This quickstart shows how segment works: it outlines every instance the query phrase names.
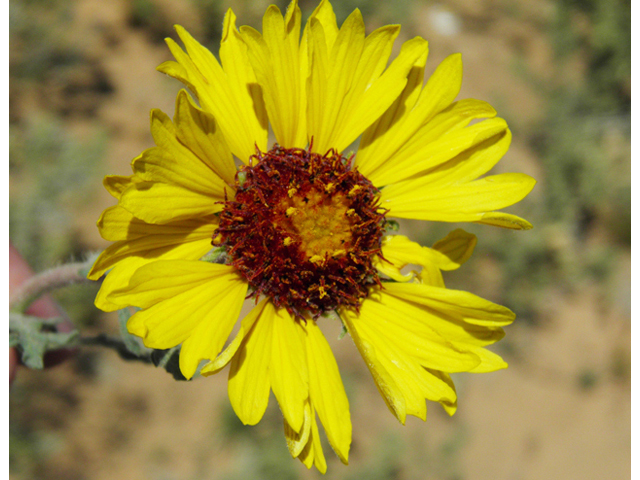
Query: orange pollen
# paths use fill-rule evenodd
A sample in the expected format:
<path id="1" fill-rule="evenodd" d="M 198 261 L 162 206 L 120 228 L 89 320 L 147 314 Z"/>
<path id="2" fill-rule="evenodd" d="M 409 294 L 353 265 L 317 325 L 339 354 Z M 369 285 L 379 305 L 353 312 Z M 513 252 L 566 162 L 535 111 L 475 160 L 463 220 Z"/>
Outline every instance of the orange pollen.
<path id="1" fill-rule="evenodd" d="M 316 190 L 311 190 L 304 196 L 296 195 L 291 198 L 284 198 L 282 207 L 287 211 L 287 221 L 280 226 L 285 230 L 299 237 L 299 249 L 310 258 L 316 255 L 323 257 L 326 255 L 333 256 L 345 253 L 344 247 L 351 242 L 352 237 L 350 225 L 346 219 L 346 215 L 349 205 L 344 194 L 340 193 L 330 196 Z"/>

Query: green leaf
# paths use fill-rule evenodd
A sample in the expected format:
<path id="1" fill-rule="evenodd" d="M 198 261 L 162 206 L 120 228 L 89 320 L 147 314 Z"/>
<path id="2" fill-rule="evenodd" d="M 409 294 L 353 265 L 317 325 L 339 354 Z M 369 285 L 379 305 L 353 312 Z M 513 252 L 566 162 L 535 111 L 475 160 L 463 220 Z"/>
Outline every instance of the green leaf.
<path id="1" fill-rule="evenodd" d="M 345 325 L 342 325 L 342 328 L 340 334 L 339 332 L 338 340 L 341 340 L 348 332 L 348 331 Z"/>
<path id="2" fill-rule="evenodd" d="M 199 260 L 207 262 L 219 264 L 223 264 L 227 261 L 226 247 L 214 247 Z"/>
<path id="3" fill-rule="evenodd" d="M 184 381 L 188 380 L 182 375 L 179 365 L 179 360 L 180 346 L 165 350 L 155 349 L 151 355 L 151 358 L 154 364 L 159 368 L 163 368 L 172 375 L 175 380 Z"/>
<path id="4" fill-rule="evenodd" d="M 119 331 L 125 346 L 127 350 L 137 357 L 147 357 L 152 350 L 144 346 L 140 338 L 129 333 L 127 327 L 127 323 L 129 319 L 137 310 L 132 308 L 125 308 L 118 311 Z"/>
<path id="5" fill-rule="evenodd" d="M 386 219 L 385 224 L 385 233 L 394 232 L 400 231 L 399 230 L 399 224 L 397 221 L 393 220 Z"/>
<path id="6" fill-rule="evenodd" d="M 45 319 L 17 313 L 10 311 L 9 346 L 17 347 L 21 354 L 22 363 L 31 369 L 42 369 L 44 365 L 44 355 L 49 351 L 74 346 L 80 333 L 76 330 L 69 332 L 57 332 L 57 326 L 66 320 L 62 318 L 53 318 Z"/>

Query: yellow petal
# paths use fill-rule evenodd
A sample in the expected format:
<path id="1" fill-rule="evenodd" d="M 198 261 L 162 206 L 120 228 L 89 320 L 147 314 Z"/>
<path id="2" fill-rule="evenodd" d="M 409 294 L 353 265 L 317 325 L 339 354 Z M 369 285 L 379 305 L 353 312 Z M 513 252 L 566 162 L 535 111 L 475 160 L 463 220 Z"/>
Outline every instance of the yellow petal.
<path id="1" fill-rule="evenodd" d="M 135 175 L 129 176 L 109 175 L 104 178 L 103 183 L 105 188 L 114 198 L 119 199 L 122 193 L 126 187 L 130 185 L 134 181 L 136 181 Z"/>
<path id="2" fill-rule="evenodd" d="M 178 95 L 176 103 L 176 112 L 174 118 L 174 122 L 176 129 L 175 134 L 180 143 L 184 145 L 227 184 L 233 186 L 235 182 L 236 169 L 231 152 L 225 138 L 212 115 L 196 107 L 191 98 L 185 90 L 181 90 Z"/>
<path id="3" fill-rule="evenodd" d="M 517 229 L 526 229 L 532 227 L 529 223 L 518 217 L 498 212 L 477 211 L 478 204 L 475 199 L 463 199 L 467 204 L 461 212 L 446 212 L 446 205 L 442 204 L 432 207 L 440 210 L 436 213 L 423 211 L 423 206 L 428 209 L 428 203 L 424 204 L 420 192 L 433 192 L 446 203 L 446 194 L 456 196 L 480 184 L 469 182 L 489 169 L 502 157 L 509 147 L 511 135 L 507 129 L 505 132 L 477 145 L 427 173 L 415 179 L 401 182 L 382 189 L 382 202 L 386 205 L 399 201 L 398 208 L 393 214 L 404 217 L 448 221 L 472 221 Z M 526 190 L 531 188 L 535 182 L 526 176 L 517 176 L 510 178 L 524 181 L 520 186 Z M 485 188 L 491 189 L 492 183 L 485 183 Z M 500 201 L 499 195 L 489 200 Z M 452 209 L 456 208 L 453 204 L 449 203 Z M 512 199 L 512 203 L 518 200 Z"/>
<path id="4" fill-rule="evenodd" d="M 139 267 L 150 261 L 137 257 L 127 257 L 119 262 L 115 267 L 110 270 L 108 275 L 103 280 L 98 293 L 94 302 L 98 309 L 108 312 L 114 311 L 129 306 L 125 303 L 115 302 L 108 299 L 109 295 L 114 291 L 127 286 L 131 277 Z M 90 274 L 88 278 L 96 281 L 101 276 L 94 276 Z"/>
<path id="5" fill-rule="evenodd" d="M 151 114 L 151 129 L 157 147 L 147 149 L 133 161 L 132 166 L 138 177 L 144 181 L 154 181 L 177 185 L 206 195 L 224 198 L 225 189 L 232 191 L 231 187 L 190 149 L 188 145 L 184 145 L 178 138 L 175 126 L 164 113 L 158 110 L 153 110 Z"/>
<path id="6" fill-rule="evenodd" d="M 309 73 L 306 84 L 307 98 L 307 111 L 306 120 L 311 149 L 316 152 L 329 148 L 325 139 L 320 146 L 318 138 L 329 138 L 329 133 L 324 131 L 323 119 L 325 110 L 323 108 L 329 100 L 327 90 L 329 66 L 329 51 L 325 33 L 319 21 L 313 17 L 308 21 L 308 26 L 305 30 L 308 46 L 308 65 Z"/>
<path id="7" fill-rule="evenodd" d="M 457 396 L 454 384 L 450 378 L 449 374 L 436 370 L 432 370 L 427 368 L 423 368 L 421 374 L 423 388 L 422 393 L 426 399 L 432 401 L 440 403 L 450 415 L 454 415 L 457 404 Z"/>
<path id="8" fill-rule="evenodd" d="M 169 233 L 163 232 L 159 229 L 150 229 L 152 233 L 141 237 L 114 243 L 102 252 L 92 267 L 88 277 L 93 280 L 97 279 L 124 259 L 130 257 L 137 257 L 145 260 L 145 263 L 157 260 L 169 260 L 173 259 L 198 260 L 211 249 L 211 235 L 214 227 L 206 225 L 191 232 L 185 230 L 181 233 Z"/>
<path id="9" fill-rule="evenodd" d="M 318 470 L 323 474 L 326 473 L 327 467 L 320 439 L 314 410 L 312 405 L 311 408 L 311 431 L 306 445 L 298 457 L 308 469 L 315 465 Z"/>
<path id="10" fill-rule="evenodd" d="M 499 118 L 492 118 L 464 128 L 453 129 L 443 134 L 433 131 L 419 131 L 391 158 L 366 177 L 377 186 L 391 185 L 424 173 L 428 170 L 443 164 L 465 151 L 474 147 L 495 136 L 503 134 L 507 128 L 506 122 Z M 429 123 L 428 128 L 434 128 Z"/>
<path id="11" fill-rule="evenodd" d="M 403 351 L 411 356 L 418 365 L 447 372 L 469 371 L 479 364 L 479 357 L 463 344 L 453 344 L 448 330 L 459 331 L 458 325 L 451 326 L 438 318 L 434 312 L 394 295 L 399 289 L 387 291 L 389 284 L 385 284 L 385 289 L 370 297 L 361 307 L 360 316 L 369 320 L 357 322 L 361 337 L 367 335 L 378 340 L 375 346 L 378 350 L 386 349 L 399 352 Z M 420 284 L 398 283 L 402 286 L 411 285 L 424 286 Z M 379 343 L 384 339 L 384 346 Z M 395 349 L 389 345 L 396 345 Z"/>
<path id="12" fill-rule="evenodd" d="M 201 193 L 179 186 L 162 183 L 145 181 L 131 185 L 123 192 L 120 205 L 138 218 L 149 223 L 165 224 L 176 221 L 207 216 L 223 210 L 220 202 L 224 201 L 224 196 L 220 197 Z"/>
<path id="13" fill-rule="evenodd" d="M 409 79 L 405 88 L 398 101 L 391 106 L 385 114 L 364 133 L 358 154 L 359 158 L 357 162 L 363 174 L 369 177 L 374 170 L 392 159 L 397 152 L 412 138 L 416 136 L 418 130 L 428 123 L 436 114 L 451 104 L 459 92 L 462 79 L 462 66 L 460 54 L 455 54 L 448 57 L 439 65 L 422 90 L 422 84 L 427 54 L 426 44 L 422 55 L 417 58 L 409 74 Z"/>
<path id="14" fill-rule="evenodd" d="M 308 24 L 311 23 L 312 18 L 321 27 L 324 32 L 324 36 L 328 50 L 331 51 L 339 32 L 339 29 L 337 25 L 336 17 L 331 4 L 328 0 L 322 0 L 309 18 Z"/>
<path id="15" fill-rule="evenodd" d="M 340 315 L 349 334 L 368 367 L 378 389 L 389 409 L 403 425 L 406 419 L 407 411 L 405 396 L 401 388 L 397 383 L 393 376 L 387 369 L 384 361 L 379 358 L 375 346 L 370 343 L 367 338 L 362 338 L 355 324 L 358 318 L 364 318 L 361 314 L 358 316 L 346 310 L 341 310 Z"/>
<path id="16" fill-rule="evenodd" d="M 306 334 L 301 326 L 285 309 L 279 308 L 275 313 L 272 323 L 273 329 L 271 335 L 272 344 L 271 353 L 271 359 L 269 367 L 269 378 L 274 394 L 277 399 L 283 414 L 287 422 L 297 433 L 301 431 L 304 415 L 304 403 L 309 395 L 309 377 L 307 365 L 307 357 L 304 338 Z"/>
<path id="17" fill-rule="evenodd" d="M 236 17 L 232 10 L 228 9 L 223 22 L 222 40 L 220 46 L 220 58 L 222 66 L 230 81 L 229 86 L 234 92 L 236 97 L 248 108 L 252 110 L 257 120 L 257 124 L 253 125 L 254 135 L 259 140 L 255 141 L 263 151 L 266 146 L 266 134 L 268 130 L 268 119 L 263 97 L 263 92 L 258 84 L 254 70 L 248 57 L 247 48 L 236 26 Z M 255 153 L 255 145 L 250 145 L 254 150 L 247 149 L 251 154 Z M 243 162 L 247 163 L 248 158 L 239 156 Z"/>
<path id="18" fill-rule="evenodd" d="M 518 230 L 528 230 L 534 227 L 526 220 L 514 215 L 500 212 L 489 212 L 482 215 L 481 219 L 475 222 L 478 223 L 502 227 L 502 228 L 506 228 Z"/>
<path id="19" fill-rule="evenodd" d="M 141 316 L 137 316 L 133 315 L 128 320 L 126 325 L 127 329 L 130 334 L 135 335 L 141 338 L 145 338 L 148 333 L 148 329 L 145 324 L 145 318 Z"/>
<path id="20" fill-rule="evenodd" d="M 129 225 L 136 220 L 132 214 L 119 205 L 115 205 L 104 210 L 99 219 L 97 225 L 101 235 L 105 240 L 114 241 L 125 240 L 129 238 L 135 238 L 144 235 L 144 227 L 142 232 L 138 233 L 139 229 L 134 228 L 134 232 L 129 233 Z M 149 225 L 138 220 L 138 223 L 144 226 Z"/>
<path id="21" fill-rule="evenodd" d="M 392 25 L 379 28 L 366 37 L 361 57 L 358 62 L 348 94 L 344 98 L 337 118 L 335 142 L 337 150 L 342 150 L 356 139 L 371 122 L 384 112 L 402 89 L 404 85 L 403 73 L 405 69 L 398 67 L 408 60 L 403 55 L 401 61 L 396 61 L 383 76 L 379 78 L 386 67 L 394 42 L 400 31 L 400 26 Z"/>
<path id="22" fill-rule="evenodd" d="M 383 238 L 382 249 L 383 259 L 376 257 L 373 262 L 378 271 L 397 281 L 404 282 L 411 280 L 416 272 L 411 272 L 405 275 L 401 274 L 401 270 L 410 264 L 418 265 L 424 267 L 418 275 L 423 282 L 435 286 L 444 287 L 444 282 L 440 270 L 453 270 L 459 268 L 470 256 L 477 242 L 475 235 L 470 234 L 461 229 L 457 229 L 449 233 L 447 237 L 437 242 L 433 248 L 424 247 L 400 235 L 387 236 Z"/>
<path id="23" fill-rule="evenodd" d="M 400 127 L 410 115 L 423 85 L 425 63 L 428 55 L 428 43 L 424 40 L 424 50 L 422 55 L 416 59 L 407 76 L 407 82 L 402 92 L 386 112 L 364 131 L 360 142 L 354 164 L 360 172 L 366 176 L 387 159 L 394 152 L 393 147 L 385 153 L 385 149 L 393 146 L 389 140 L 395 135 Z M 401 51 L 411 46 L 411 42 L 406 42 L 402 47 Z"/>
<path id="24" fill-rule="evenodd" d="M 175 347 L 186 340 L 202 321 L 211 321 L 211 314 L 217 303 L 210 292 L 214 286 L 213 282 L 192 288 L 134 314 L 129 321 L 130 333 L 137 333 L 137 328 L 133 328 L 133 324 L 142 325 L 146 328 L 146 333 L 143 339 L 145 346 L 156 349 L 166 349 Z M 194 368 L 191 372 L 184 370 L 183 375 L 193 374 Z M 221 288 L 222 284 L 215 287 Z"/>
<path id="25" fill-rule="evenodd" d="M 388 235 L 382 239 L 382 255 L 384 259 L 376 256 L 373 260 L 373 264 L 379 272 L 398 282 L 407 282 L 414 277 L 415 272 L 410 272 L 405 275 L 400 271 L 405 267 L 416 260 L 416 264 L 424 262 L 427 263 L 431 260 L 431 256 L 427 250 L 423 250 L 424 247 L 413 242 L 403 235 Z"/>
<path id="26" fill-rule="evenodd" d="M 489 360 L 490 354 L 480 347 L 496 340 L 503 333 L 498 329 L 481 327 L 435 315 L 433 311 L 394 297 L 382 291 L 364 301 L 359 314 L 349 310 L 340 312 L 349 332 L 362 354 L 372 374 L 381 393 L 397 418 L 403 423 L 405 413 L 424 419 L 426 414 L 424 399 L 440 402 L 450 415 L 456 410 L 456 392 L 449 376 L 440 370 L 483 371 L 482 362 Z M 419 339 L 434 338 L 429 330 L 436 331 L 449 341 L 450 353 L 439 350 L 438 354 L 446 358 L 439 368 L 424 368 L 432 363 L 430 357 L 433 353 L 426 344 L 420 345 Z"/>
<path id="27" fill-rule="evenodd" d="M 128 299 L 131 305 L 144 307 L 130 319 L 131 332 L 137 334 L 138 328 L 133 325 L 143 325 L 147 330 L 143 340 L 147 347 L 161 349 L 172 348 L 188 339 L 202 322 L 218 322 L 220 318 L 224 318 L 223 324 L 229 320 L 224 315 L 233 314 L 234 318 L 227 332 L 225 324 L 221 326 L 220 335 L 228 334 L 235 320 L 246 291 L 246 282 L 229 267 L 211 269 L 209 276 L 204 278 L 199 268 L 189 268 L 188 263 L 199 264 L 205 262 L 163 261 L 150 264 L 139 268 L 131 279 L 127 293 L 113 292 L 112 298 Z M 200 352 L 189 351 L 193 348 L 188 346 L 186 359 L 181 362 L 182 371 L 187 378 L 194 373 L 197 363 L 191 355 L 196 355 Z M 155 279 L 144 281 L 145 277 L 159 271 L 164 271 L 161 287 Z M 211 351 L 210 358 L 215 357 L 220 349 Z M 213 267 L 225 267 L 227 266 L 204 264 Z M 204 333 L 209 330 L 205 329 L 199 332 Z"/>
<path id="28" fill-rule="evenodd" d="M 111 297 L 132 306 L 147 308 L 164 300 L 171 299 L 177 295 L 188 291 L 193 288 L 221 278 L 227 282 L 232 275 L 235 279 L 237 274 L 234 268 L 230 266 L 197 261 L 181 260 L 157 260 L 136 269 L 127 286 L 112 293 Z"/>
<path id="29" fill-rule="evenodd" d="M 455 386 L 449 374 L 436 370 L 425 369 L 429 374 L 436 377 L 438 381 L 432 383 L 433 387 L 438 386 L 441 390 L 441 396 L 442 398 L 439 402 L 448 414 L 452 415 L 456 412 L 457 406 L 457 395 Z"/>
<path id="30" fill-rule="evenodd" d="M 434 187 L 456 184 L 462 184 L 476 179 L 490 170 L 507 152 L 511 142 L 512 136 L 510 130 L 508 129 L 486 140 L 458 155 L 454 158 L 429 171 L 426 175 L 422 176 L 422 181 L 424 185 L 428 184 Z"/>
<path id="31" fill-rule="evenodd" d="M 307 401 L 304 406 L 304 420 L 300 432 L 296 432 L 287 422 L 286 417 L 284 420 L 284 430 L 288 448 L 293 458 L 298 457 L 306 445 L 310 437 L 312 421 L 311 416 L 311 407 Z"/>
<path id="32" fill-rule="evenodd" d="M 348 457 L 351 440 L 352 429 L 349 410 L 349 404 L 335 359 L 330 347 L 315 321 L 308 321 L 305 329 L 307 333 L 306 338 L 306 345 L 309 370 L 310 394 L 331 445 L 338 456 L 344 464 L 348 464 Z"/>
<path id="33" fill-rule="evenodd" d="M 469 371 L 472 373 L 486 373 L 495 371 L 500 369 L 504 369 L 508 367 L 507 363 L 498 355 L 490 351 L 485 348 L 475 350 L 481 359 L 481 363 L 475 368 Z"/>
<path id="34" fill-rule="evenodd" d="M 331 147 L 342 151 L 391 106 L 403 89 L 407 81 L 407 76 L 417 58 L 423 56 L 427 46 L 423 39 L 415 39 L 408 42 L 387 70 L 382 73 L 398 30 L 396 26 L 382 27 L 364 39 L 364 26 L 360 12 L 356 10 L 347 19 L 338 33 L 333 46 L 329 48 L 324 29 L 312 20 L 309 39 L 311 75 L 308 85 L 309 107 L 309 136 L 314 138 L 313 147 L 315 151 L 324 152 Z"/>
<path id="35" fill-rule="evenodd" d="M 440 379 L 421 366 L 419 355 L 424 352 L 404 343 L 411 335 L 401 335 L 400 339 L 395 328 L 389 331 L 385 330 L 385 317 L 389 313 L 380 311 L 378 303 L 365 300 L 363 307 L 368 303 L 367 309 L 362 308 L 359 315 L 349 312 L 342 312 L 346 326 L 364 358 L 384 399 L 394 415 L 403 423 L 407 414 L 426 420 L 426 408 L 425 399 L 441 402 L 455 402 L 455 393 Z"/>
<path id="36" fill-rule="evenodd" d="M 420 180 L 411 180 L 397 186 L 412 193 L 399 193 L 395 190 L 393 185 L 383 190 L 381 196 L 381 205 L 390 210 L 389 216 L 435 221 L 458 222 L 467 222 L 481 221 L 485 213 L 507 207 L 523 199 L 533 188 L 537 181 L 525 174 L 509 173 L 486 177 L 466 184 L 437 187 L 420 185 Z"/>
<path id="37" fill-rule="evenodd" d="M 428 268 L 432 267 L 441 268 L 451 263 L 446 256 L 439 251 L 422 246 L 404 236 L 397 235 L 383 237 L 382 252 L 384 259 L 376 257 L 373 262 L 375 267 L 382 273 L 397 281 L 403 282 L 411 280 L 414 277 L 412 273 L 404 275 L 400 271 L 409 264 L 419 265 Z"/>
<path id="38" fill-rule="evenodd" d="M 352 101 L 350 105 L 342 110 L 340 127 L 335 143 L 339 149 L 344 149 L 389 108 L 403 91 L 407 81 L 407 77 L 418 59 L 426 55 L 428 48 L 428 43 L 419 37 L 406 42 L 406 46 L 383 74 L 369 85 L 357 101 Z M 382 32 L 394 34 L 393 30 Z M 385 41 L 391 41 L 392 35 Z M 350 94 L 346 100 L 353 98 Z M 361 62 L 365 61 L 364 54 Z"/>
<path id="39" fill-rule="evenodd" d="M 197 235 L 200 231 L 203 238 L 207 236 L 211 237 L 218 223 L 217 217 L 213 216 L 201 218 L 195 218 L 159 225 L 147 223 L 135 217 L 129 212 L 119 205 L 107 208 L 103 213 L 97 223 L 101 236 L 106 240 L 112 241 L 131 240 L 149 235 L 161 235 L 174 234 L 186 236 L 193 235 Z"/>
<path id="40" fill-rule="evenodd" d="M 434 115 L 443 110 L 451 104 L 457 96 L 461 88 L 463 68 L 462 63 L 461 54 L 457 53 L 447 56 L 438 66 L 434 72 L 430 77 L 420 95 L 415 108 L 420 112 L 414 121 L 418 125 L 423 125 L 429 121 Z"/>
<path id="41" fill-rule="evenodd" d="M 330 122 L 330 127 L 334 127 L 345 95 L 353 84 L 357 69 L 362 59 L 362 55 L 365 43 L 365 27 L 361 12 L 357 8 L 346 19 L 340 29 L 333 45 L 329 51 L 329 61 L 332 68 L 329 73 L 328 97 L 333 101 L 325 106 L 324 122 Z"/>
<path id="42" fill-rule="evenodd" d="M 232 59 L 230 55 L 225 57 L 227 68 L 223 69 L 213 54 L 201 45 L 182 27 L 176 25 L 176 29 L 188 52 L 186 54 L 171 38 L 166 41 L 178 63 L 168 62 L 161 65 L 158 69 L 182 81 L 195 92 L 204 110 L 210 112 L 219 124 L 232 153 L 245 162 L 255 153 L 255 144 L 264 151 L 266 147 L 267 127 L 263 122 L 262 105 L 255 105 L 255 78 L 251 78 L 251 69 L 244 46 L 235 34 L 234 16 L 228 12 L 225 27 L 223 40 L 234 44 L 229 46 L 236 54 Z"/>
<path id="43" fill-rule="evenodd" d="M 264 303 L 264 307 L 249 333 L 244 337 L 241 346 L 233 357 L 229 373 L 228 390 L 230 401 L 234 410 L 242 422 L 246 425 L 254 425 L 258 423 L 264 414 L 268 404 L 270 387 L 269 374 L 271 360 L 272 338 L 273 324 L 276 319 L 276 310 L 272 303 L 269 301 Z"/>
<path id="44" fill-rule="evenodd" d="M 231 343 L 212 361 L 206 364 L 201 370 L 202 376 L 208 376 L 216 374 L 230 362 L 240 346 L 245 337 L 251 330 L 254 324 L 261 314 L 266 305 L 270 300 L 267 297 L 252 309 L 250 313 L 243 318 L 238 332 Z"/>
<path id="45" fill-rule="evenodd" d="M 241 34 L 248 47 L 248 53 L 259 83 L 263 90 L 266 107 L 274 134 L 278 143 L 287 148 L 305 148 L 307 143 L 305 110 L 306 112 L 305 80 L 303 76 L 307 72 L 301 70 L 300 62 L 301 58 L 299 42 L 301 13 L 295 0 L 289 6 L 284 20 L 277 6 L 273 5 L 268 8 L 263 19 L 263 35 L 249 27 L 241 27 Z"/>
<path id="46" fill-rule="evenodd" d="M 199 161 L 200 168 L 195 167 L 195 163 L 186 159 L 186 155 L 182 158 L 176 154 L 160 148 L 155 147 L 146 150 L 134 160 L 133 167 L 143 182 L 158 182 L 180 187 L 209 198 L 224 199 L 225 190 L 233 192 L 232 188 Z M 123 197 L 129 189 L 123 191 Z"/>
<path id="47" fill-rule="evenodd" d="M 445 288 L 444 280 L 441 269 L 435 264 L 431 264 L 423 267 L 421 271 L 417 272 L 416 277 L 416 281 L 429 285 Z"/>
<path id="48" fill-rule="evenodd" d="M 456 229 L 448 234 L 445 238 L 440 240 L 433 245 L 433 249 L 440 252 L 446 256 L 449 261 L 439 267 L 443 270 L 453 270 L 458 268 L 469 259 L 477 243 L 477 237 L 461 229 Z"/>
<path id="49" fill-rule="evenodd" d="M 477 325 L 498 327 L 510 324 L 515 319 L 515 314 L 505 307 L 493 303 L 467 292 L 411 283 L 385 283 L 385 293 L 444 313 L 449 316 L 461 319 L 468 323 Z"/>
<path id="50" fill-rule="evenodd" d="M 307 84 L 308 98 L 311 100 L 308 107 L 308 124 L 309 136 L 313 138 L 313 151 L 324 153 L 331 148 L 338 148 L 334 141 L 336 125 L 344 98 L 350 87 L 364 47 L 365 38 L 364 25 L 361 13 L 356 9 L 345 21 L 339 31 L 332 46 L 328 45 L 323 28 L 317 20 L 311 18 L 310 40 L 309 38 L 311 76 Z"/>
<path id="51" fill-rule="evenodd" d="M 182 345 L 180 353 L 179 363 L 182 374 L 188 379 L 193 376 L 201 360 L 210 359 L 215 359 L 222 349 L 234 326 L 237 321 L 247 292 L 248 284 L 235 276 L 227 285 L 209 283 L 211 299 L 207 302 L 208 308 L 201 317 L 199 325 L 196 326 Z"/>

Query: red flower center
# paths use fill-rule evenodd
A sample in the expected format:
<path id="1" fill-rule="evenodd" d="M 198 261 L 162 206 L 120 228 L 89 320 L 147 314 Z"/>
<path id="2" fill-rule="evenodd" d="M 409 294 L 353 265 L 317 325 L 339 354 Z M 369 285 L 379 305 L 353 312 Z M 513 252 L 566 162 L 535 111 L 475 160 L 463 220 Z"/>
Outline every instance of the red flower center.
<path id="1" fill-rule="evenodd" d="M 381 255 L 380 247 L 385 224 L 384 211 L 378 206 L 378 190 L 362 175 L 351 167 L 351 159 L 346 159 L 333 150 L 321 155 L 301 149 L 286 149 L 276 146 L 267 153 L 260 152 L 251 158 L 251 165 L 242 167 L 236 176 L 237 190 L 234 200 L 226 200 L 212 244 L 226 248 L 230 264 L 236 267 L 253 289 L 252 296 L 269 295 L 276 306 L 285 308 L 296 317 L 306 318 L 308 313 L 314 318 L 341 305 L 358 308 L 370 285 L 381 283 L 372 262 L 374 255 Z"/>

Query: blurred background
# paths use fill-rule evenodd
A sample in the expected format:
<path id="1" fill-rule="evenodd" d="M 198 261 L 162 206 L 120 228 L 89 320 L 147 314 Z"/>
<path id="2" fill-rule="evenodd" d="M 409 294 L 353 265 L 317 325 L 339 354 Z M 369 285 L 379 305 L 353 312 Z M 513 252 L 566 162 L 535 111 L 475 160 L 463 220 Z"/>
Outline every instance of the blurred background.
<path id="1" fill-rule="evenodd" d="M 509 123 L 514 134 L 513 146 L 495 170 L 525 172 L 539 180 L 530 197 L 507 211 L 529 218 L 535 230 L 522 233 L 475 225 L 404 223 L 415 239 L 428 246 L 459 225 L 479 236 L 477 251 L 466 266 L 444 277 L 450 287 L 467 290 L 514 309 L 518 317 L 496 349 L 511 364 L 508 370 L 482 375 L 456 375 L 460 409 L 450 419 L 437 404 L 430 404 L 427 423 L 411 417 L 403 427 L 388 412 L 349 337 L 339 341 L 337 325 L 323 325 L 338 361 L 350 400 L 354 432 L 350 466 L 344 468 L 326 445 L 329 479 L 525 480 L 530 479 L 622 479 L 630 477 L 630 95 L 630 0 L 334 0 L 339 23 L 356 7 L 361 9 L 369 32 L 387 23 L 402 23 L 402 32 L 396 45 L 419 34 L 431 42 L 427 75 L 449 54 L 461 51 L 465 73 L 460 97 L 488 100 Z M 130 174 L 129 162 L 152 143 L 147 118 L 152 107 L 172 114 L 179 83 L 154 70 L 171 56 L 162 39 L 176 36 L 171 25 L 179 23 L 213 51 L 218 49 L 224 12 L 231 6 L 242 23 L 259 27 L 268 0 L 10 0 L 10 238 L 37 271 L 106 247 L 94 225 L 100 213 L 114 201 L 100 186 L 104 174 Z M 226 393 L 226 373 L 182 384 L 160 369 L 121 361 L 113 351 L 85 348 L 75 358 L 49 371 L 20 371 L 10 393 L 10 476 L 15 479 L 305 479 L 322 477 L 290 458 L 283 437 L 281 416 L 273 397 L 264 420 L 256 427 L 243 427 L 232 412 Z M 92 304 L 96 286 L 75 286 L 55 296 L 86 333 L 117 332 L 117 316 L 98 312 Z M 300 0 L 305 20 L 317 2 Z M 275 1 L 284 10 L 288 2 Z"/>

